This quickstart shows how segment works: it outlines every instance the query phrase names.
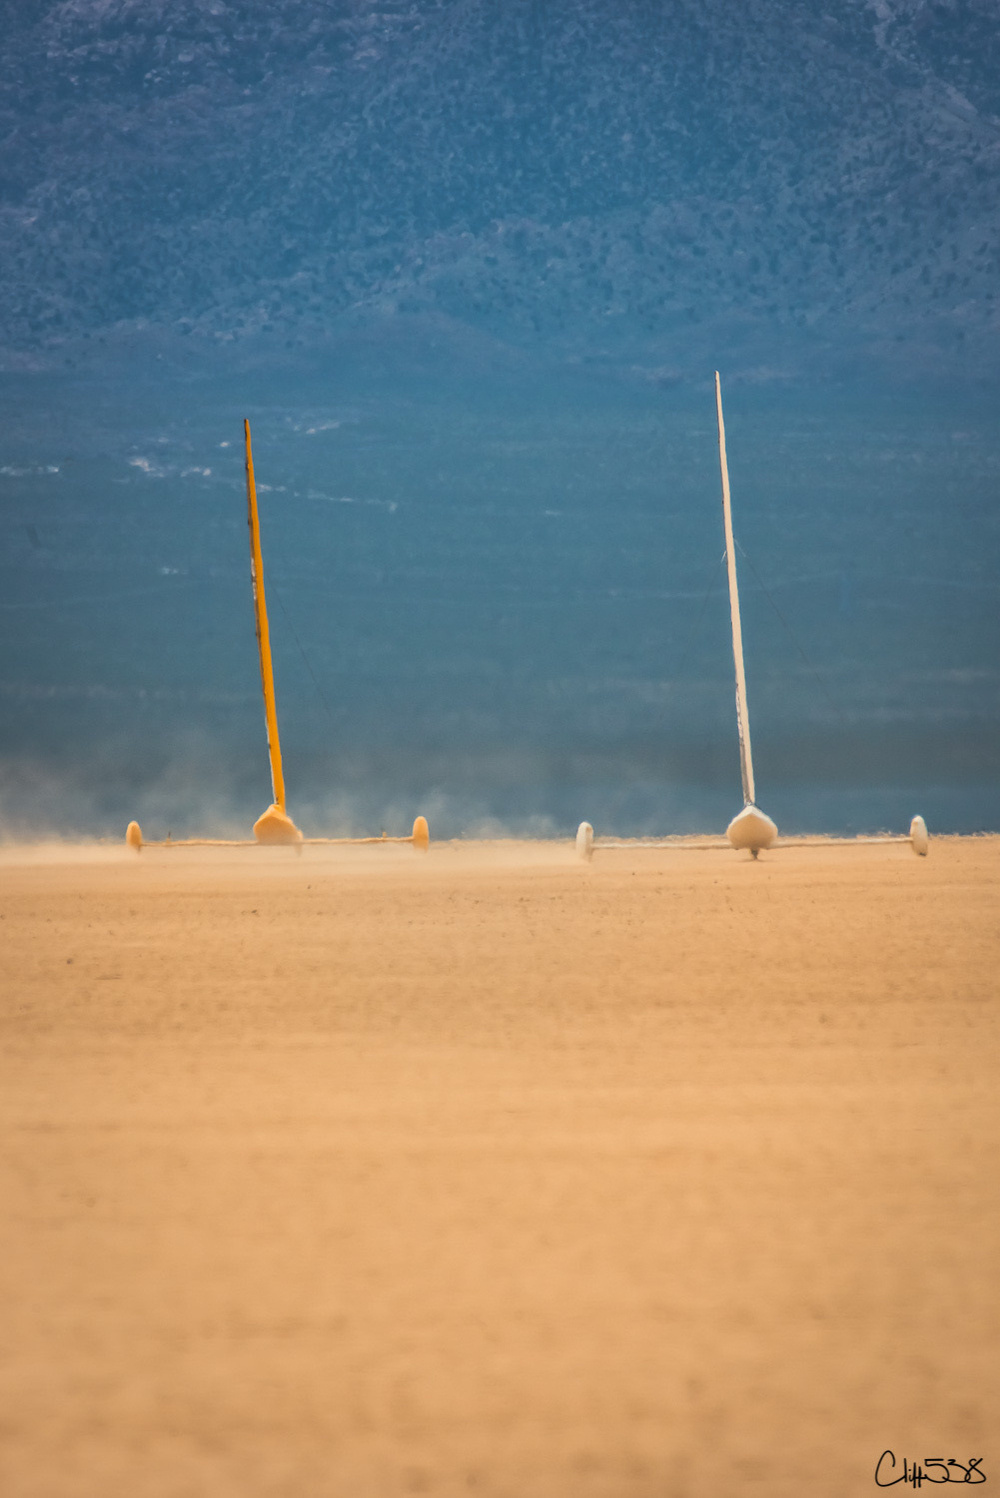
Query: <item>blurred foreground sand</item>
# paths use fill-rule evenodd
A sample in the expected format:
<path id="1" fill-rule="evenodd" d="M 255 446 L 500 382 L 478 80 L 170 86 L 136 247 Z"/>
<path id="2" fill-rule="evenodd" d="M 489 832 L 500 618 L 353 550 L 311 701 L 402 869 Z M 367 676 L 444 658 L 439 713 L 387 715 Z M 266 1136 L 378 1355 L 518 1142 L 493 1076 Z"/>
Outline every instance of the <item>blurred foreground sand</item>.
<path id="1" fill-rule="evenodd" d="M 925 861 L 904 846 L 785 850 L 752 862 L 729 852 L 605 851 L 587 868 L 551 845 L 320 850 L 6 851 L 0 859 L 0 1126 L 0 1493 L 9 1498 L 386 1498 L 415 1493 L 512 1498 L 850 1497 L 872 1493 L 878 1455 L 980 1457 L 989 1480 L 1000 1484 L 1000 1236 L 997 1067 L 1000 838 L 935 840 Z"/>

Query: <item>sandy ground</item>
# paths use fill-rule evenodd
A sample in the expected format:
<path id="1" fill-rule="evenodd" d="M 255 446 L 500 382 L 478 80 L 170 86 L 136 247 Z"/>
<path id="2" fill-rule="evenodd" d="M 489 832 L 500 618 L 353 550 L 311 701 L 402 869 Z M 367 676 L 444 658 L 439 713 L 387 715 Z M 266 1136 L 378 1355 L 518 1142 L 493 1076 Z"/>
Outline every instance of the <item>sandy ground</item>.
<path id="1" fill-rule="evenodd" d="M 507 1498 L 726 1498 L 739 1493 L 840 1498 L 874 1493 L 878 1456 L 972 1458 L 1000 1485 L 1000 1236 L 997 1067 L 1000 839 L 935 840 L 925 861 L 904 846 L 785 850 L 752 862 L 729 852 L 605 851 L 589 868 L 547 845 L 336 850 L 16 850 L 0 854 L 3 1049 L 0 1076 L 0 1492 L 7 1498 L 386 1498 L 417 1493 Z"/>

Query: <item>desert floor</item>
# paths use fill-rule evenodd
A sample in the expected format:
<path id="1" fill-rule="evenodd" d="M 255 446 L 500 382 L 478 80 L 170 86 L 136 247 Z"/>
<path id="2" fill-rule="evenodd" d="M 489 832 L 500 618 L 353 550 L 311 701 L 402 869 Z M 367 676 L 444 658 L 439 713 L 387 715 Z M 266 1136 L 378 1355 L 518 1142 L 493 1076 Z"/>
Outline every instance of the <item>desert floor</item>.
<path id="1" fill-rule="evenodd" d="M 9 849 L 0 853 L 0 1213 L 0 1492 L 8 1498 L 371 1498 L 424 1493 L 499 1498 L 725 1498 L 741 1494 L 843 1498 L 874 1493 L 877 1458 L 955 1457 L 1000 1486 L 1000 1112 L 998 1072 L 1000 838 L 934 840 L 926 860 L 904 846 L 789 848 L 753 862 L 730 852 L 616 850 L 579 865 L 567 845 L 515 844 L 343 850 Z"/>

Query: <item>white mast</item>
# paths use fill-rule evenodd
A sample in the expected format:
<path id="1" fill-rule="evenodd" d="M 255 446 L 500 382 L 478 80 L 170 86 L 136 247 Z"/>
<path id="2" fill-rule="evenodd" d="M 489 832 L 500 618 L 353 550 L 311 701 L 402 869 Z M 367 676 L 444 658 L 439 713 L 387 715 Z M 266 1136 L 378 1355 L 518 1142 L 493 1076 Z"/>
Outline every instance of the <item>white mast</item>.
<path id="1" fill-rule="evenodd" d="M 755 806 L 755 790 L 750 735 L 734 540 L 731 515 L 731 505 L 720 377 L 716 370 L 715 379 L 723 507 L 736 687 L 736 699 L 744 809 L 730 824 L 726 834 L 735 847 L 749 849 L 755 858 L 760 849 L 770 846 L 777 836 L 777 826 Z"/>
<path id="2" fill-rule="evenodd" d="M 731 504 L 720 377 L 716 370 L 715 378 L 723 508 L 736 686 L 736 698 L 744 803 L 749 805 L 755 802 L 755 792 L 749 724 L 734 540 L 732 527 Z"/>

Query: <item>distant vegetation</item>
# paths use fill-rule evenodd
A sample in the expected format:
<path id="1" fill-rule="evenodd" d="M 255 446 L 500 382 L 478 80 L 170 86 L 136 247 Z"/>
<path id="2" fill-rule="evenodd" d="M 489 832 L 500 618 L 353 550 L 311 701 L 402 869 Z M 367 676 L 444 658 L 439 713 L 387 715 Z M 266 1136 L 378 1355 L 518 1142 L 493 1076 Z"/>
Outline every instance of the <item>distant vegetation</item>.
<path id="1" fill-rule="evenodd" d="M 317 339 L 349 317 L 419 313 L 475 325 L 510 341 L 547 340 L 573 351 L 603 346 L 631 357 L 668 356 L 698 326 L 758 331 L 761 350 L 780 334 L 940 373 L 955 366 L 995 372 L 1000 142 L 1000 81 L 995 0 L 831 0 L 821 8 L 781 0 L 420 0 L 376 6 L 365 0 L 110 0 L 103 4 L 5 4 L 0 80 L 0 350 L 46 354 L 137 326 L 226 340 L 261 334 L 297 344 Z"/>

